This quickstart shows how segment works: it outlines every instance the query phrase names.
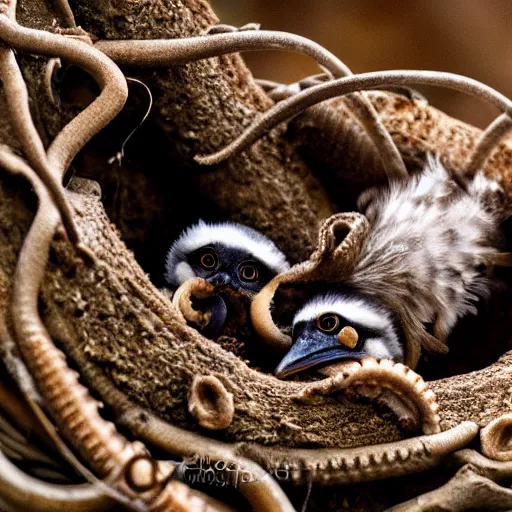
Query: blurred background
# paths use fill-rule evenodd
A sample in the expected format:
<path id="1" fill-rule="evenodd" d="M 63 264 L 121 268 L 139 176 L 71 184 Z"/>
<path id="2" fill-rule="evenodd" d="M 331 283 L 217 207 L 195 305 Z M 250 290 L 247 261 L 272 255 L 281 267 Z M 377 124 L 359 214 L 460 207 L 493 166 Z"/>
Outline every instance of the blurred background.
<path id="1" fill-rule="evenodd" d="M 427 69 L 453 72 L 476 78 L 512 98 L 512 0 L 261 0 L 210 0 L 221 22 L 239 26 L 252 22 L 260 22 L 263 29 L 289 31 L 313 39 L 341 58 L 355 73 L 389 69 Z M 318 67 L 308 58 L 280 52 L 245 53 L 244 57 L 256 77 L 271 79 L 282 82 L 290 82 L 318 72 Z M 450 90 L 418 87 L 427 97 L 430 103 L 453 116 L 483 128 L 495 117 L 498 111 L 478 100 Z"/>

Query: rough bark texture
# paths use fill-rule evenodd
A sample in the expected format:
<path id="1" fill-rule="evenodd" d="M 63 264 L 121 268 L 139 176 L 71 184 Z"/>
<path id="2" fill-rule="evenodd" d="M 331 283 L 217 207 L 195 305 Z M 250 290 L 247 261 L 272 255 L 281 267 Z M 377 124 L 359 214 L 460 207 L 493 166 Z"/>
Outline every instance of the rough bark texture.
<path id="1" fill-rule="evenodd" d="M 276 129 L 250 151 L 220 167 L 205 171 L 192 164 L 192 156 L 221 148 L 271 103 L 253 81 L 241 58 L 235 55 L 172 68 L 147 71 L 127 70 L 143 78 L 151 88 L 155 102 L 152 120 L 142 131 L 122 169 L 113 169 L 105 160 L 118 150 L 117 139 L 110 138 L 121 121 L 100 135 L 75 162 L 75 173 L 97 179 L 106 188 L 105 207 L 111 217 L 109 221 L 97 194 L 82 188 L 70 194 L 83 240 L 97 256 L 100 264 L 90 267 L 77 258 L 68 242 L 57 237 L 52 247 L 51 260 L 41 294 L 41 312 L 56 343 L 75 345 L 92 359 L 131 399 L 177 426 L 206 434 L 187 411 L 187 393 L 195 375 L 215 375 L 233 395 L 235 411 L 233 423 L 215 437 L 232 442 L 245 441 L 293 447 L 352 447 L 393 441 L 404 437 L 391 414 L 369 404 L 326 398 L 314 404 L 300 404 L 293 398 L 304 386 L 299 382 L 284 382 L 252 369 L 242 361 L 183 324 L 170 302 L 156 289 L 123 242 L 111 219 L 153 273 L 157 271 L 154 248 L 163 251 L 166 240 L 199 215 L 237 220 L 255 227 L 269 235 L 294 262 L 307 257 L 313 248 L 319 222 L 333 212 L 335 204 L 347 200 L 322 172 L 313 173 L 302 161 L 298 145 L 315 172 L 332 168 L 350 184 L 348 202 L 354 190 L 383 178 L 364 137 L 349 131 L 320 131 L 306 115 L 285 134 L 284 128 Z M 217 19 L 207 4 L 196 0 L 71 2 L 81 26 L 99 38 L 172 38 L 198 34 Z M 433 108 L 389 94 L 373 93 L 371 97 L 411 168 L 420 165 L 426 151 L 439 150 L 450 167 L 463 169 L 469 149 L 473 148 L 480 131 L 448 117 Z M 444 430 L 470 419 L 482 426 L 509 410 L 511 352 L 497 362 L 484 370 L 431 382 L 440 402 L 441 425 Z M 0 295 L 8 297 L 17 256 L 36 204 L 23 182 L 0 175 Z M 66 114 L 49 105 L 41 86 L 42 59 L 27 58 L 23 65 L 41 126 L 51 138 L 63 123 Z M 52 15 L 38 1 L 27 0 L 21 4 L 19 22 L 33 27 L 50 28 Z M 487 167 L 511 191 L 512 146 L 504 142 Z M 17 148 L 5 116 L 0 121 L 0 141 Z M 505 352 L 508 335 L 500 324 L 497 352 Z M 131 105 L 123 115 L 135 126 L 140 116 L 130 110 Z M 326 149 L 333 142 L 352 149 L 340 153 Z M 363 175 L 342 173 L 347 168 L 368 171 Z M 339 109 L 335 101 L 325 116 Z M 350 117 L 340 106 L 343 119 Z"/>
<path id="2" fill-rule="evenodd" d="M 352 206 L 355 197 L 371 183 L 384 183 L 386 179 L 381 165 L 369 145 L 368 138 L 348 110 L 344 98 L 338 98 L 311 108 L 291 123 L 288 133 L 306 159 L 322 177 L 322 182 L 329 185 L 336 200 Z M 480 134 L 480 130 L 461 121 L 448 117 L 437 109 L 429 107 L 425 99 L 409 99 L 404 96 L 376 91 L 368 93 L 372 102 L 398 147 L 409 170 L 418 171 L 423 165 L 427 153 L 439 154 L 447 168 L 463 172 Z M 496 148 L 486 165 L 486 172 L 500 183 L 509 193 L 512 189 L 512 174 L 511 170 L 512 148 L 510 139 L 505 139 Z"/>
<path id="3" fill-rule="evenodd" d="M 154 95 L 155 118 L 171 142 L 175 156 L 172 164 L 182 166 L 182 172 L 195 173 L 192 184 L 187 192 L 196 197 L 198 202 L 207 201 L 218 216 L 227 217 L 253 226 L 268 234 L 279 246 L 285 248 L 294 262 L 307 256 L 312 247 L 318 222 L 332 213 L 331 204 L 323 188 L 307 169 L 288 143 L 283 143 L 280 137 L 281 130 L 277 130 L 260 143 L 249 153 L 211 171 L 197 168 L 191 159 L 195 154 L 208 153 L 221 148 L 241 131 L 258 113 L 267 109 L 271 103 L 254 81 L 239 55 L 229 55 L 222 57 L 149 73 L 145 77 Z M 140 39 L 177 38 L 197 35 L 218 21 L 206 1 L 187 1 L 117 2 L 89 2 L 71 3 L 82 26 L 97 37 L 109 39 Z M 280 228 L 287 221 L 297 226 L 292 232 Z M 169 189 L 169 200 L 184 191 Z M 175 173 L 171 166 L 164 164 L 161 172 Z"/>

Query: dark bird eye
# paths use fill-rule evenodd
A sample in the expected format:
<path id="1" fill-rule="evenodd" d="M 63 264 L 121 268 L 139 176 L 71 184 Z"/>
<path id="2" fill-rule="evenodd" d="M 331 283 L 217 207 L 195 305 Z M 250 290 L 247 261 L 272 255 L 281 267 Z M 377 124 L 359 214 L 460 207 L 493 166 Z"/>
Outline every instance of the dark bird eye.
<path id="1" fill-rule="evenodd" d="M 252 282 L 257 280 L 259 276 L 259 270 L 255 265 L 249 264 L 245 264 L 240 267 L 239 272 L 240 278 L 244 281 L 248 282 Z"/>
<path id="2" fill-rule="evenodd" d="M 200 259 L 200 263 L 202 267 L 208 270 L 211 270 L 217 267 L 218 262 L 218 258 L 216 254 L 212 251 L 208 251 L 203 254 Z"/>
<path id="3" fill-rule="evenodd" d="M 322 331 L 328 333 L 332 333 L 339 329 L 340 323 L 340 319 L 338 315 L 331 313 L 324 313 L 317 317 L 317 327 Z"/>

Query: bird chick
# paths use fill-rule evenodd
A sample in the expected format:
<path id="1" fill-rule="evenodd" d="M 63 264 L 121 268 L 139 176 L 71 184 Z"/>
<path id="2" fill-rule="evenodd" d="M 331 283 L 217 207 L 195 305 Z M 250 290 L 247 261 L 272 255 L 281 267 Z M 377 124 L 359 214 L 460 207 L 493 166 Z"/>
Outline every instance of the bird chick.
<path id="1" fill-rule="evenodd" d="M 277 274 L 286 270 L 289 266 L 284 255 L 271 240 L 254 229 L 238 224 L 225 222 L 209 224 L 203 221 L 199 222 L 185 230 L 172 245 L 167 256 L 164 278 L 170 287 L 177 288 L 189 278 L 200 277 L 221 289 L 225 287 L 251 297 L 257 293 L 261 288 Z M 214 296 L 202 304 L 212 313 L 208 336 L 212 337 L 218 334 L 223 326 L 227 313 L 226 304 L 220 296 Z"/>
<path id="2" fill-rule="evenodd" d="M 343 283 L 348 292 L 332 288 L 329 293 L 314 297 L 298 311 L 293 321 L 293 345 L 276 369 L 276 376 L 284 377 L 311 367 L 347 358 L 359 359 L 366 355 L 403 361 L 405 352 L 401 344 L 404 322 L 432 333 L 430 350 L 446 351 L 446 339 L 457 322 L 466 315 L 477 313 L 477 301 L 489 295 L 493 281 L 486 268 L 498 253 L 503 240 L 501 207 L 503 196 L 500 186 L 480 172 L 464 187 L 459 186 L 436 159 L 430 158 L 422 175 L 391 181 L 387 186 L 369 190 L 361 195 L 358 204 L 369 220 L 371 228 L 354 271 Z M 401 309 L 400 318 L 392 314 Z"/>
<path id="3" fill-rule="evenodd" d="M 398 334 L 399 333 L 394 316 L 383 307 L 366 298 L 347 292 L 333 291 L 328 293 L 316 295 L 305 304 L 296 314 L 293 320 L 292 347 L 276 368 L 275 375 L 281 378 L 318 366 L 349 359 L 360 359 L 366 356 L 370 356 L 380 359 L 386 357 L 402 363 L 404 356 L 404 350 Z"/>

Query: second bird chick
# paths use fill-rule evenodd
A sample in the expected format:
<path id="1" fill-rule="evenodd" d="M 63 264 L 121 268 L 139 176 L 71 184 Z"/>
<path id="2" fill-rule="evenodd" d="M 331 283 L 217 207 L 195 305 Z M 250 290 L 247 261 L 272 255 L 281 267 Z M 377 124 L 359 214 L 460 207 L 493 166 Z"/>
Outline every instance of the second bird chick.
<path id="1" fill-rule="evenodd" d="M 287 270 L 289 266 L 284 255 L 269 238 L 249 227 L 234 223 L 208 223 L 200 222 L 186 229 L 172 245 L 168 253 L 164 276 L 167 283 L 173 288 L 177 288 L 190 278 L 199 277 L 214 285 L 221 291 L 225 287 L 250 297 L 254 295 L 277 274 Z M 209 337 L 217 337 L 222 330 L 227 314 L 226 302 L 219 296 L 214 296 L 203 301 L 204 308 L 211 312 L 211 320 L 207 330 L 202 333 Z"/>
<path id="2" fill-rule="evenodd" d="M 359 200 L 359 205 L 371 224 L 371 229 L 362 249 L 359 261 L 349 277 L 331 288 L 330 293 L 315 296 L 298 311 L 293 322 L 293 345 L 276 369 L 276 376 L 283 377 L 311 368 L 347 359 L 360 359 L 365 356 L 405 361 L 407 353 L 404 347 L 405 323 L 425 332 L 432 330 L 429 340 L 433 344 L 431 350 L 446 351 L 446 341 L 458 321 L 466 315 L 477 313 L 477 302 L 489 296 L 494 282 L 488 270 L 503 247 L 504 237 L 501 222 L 508 217 L 509 207 L 500 185 L 480 172 L 463 187 L 459 186 L 438 160 L 430 158 L 423 173 L 364 193 Z M 400 318 L 395 314 L 398 307 L 402 311 Z"/>
<path id="3" fill-rule="evenodd" d="M 176 288 L 188 279 L 194 277 L 200 277 L 215 285 L 224 285 L 249 294 L 255 294 L 278 273 L 288 270 L 289 266 L 284 255 L 269 238 L 253 229 L 239 224 L 226 222 L 209 224 L 203 221 L 186 229 L 172 245 L 167 255 L 166 268 L 164 276 L 168 284 Z"/>
<path id="4" fill-rule="evenodd" d="M 404 350 L 392 314 L 371 300 L 356 296 L 348 291 L 339 290 L 315 296 L 298 311 L 293 320 L 293 345 L 291 349 L 281 361 L 275 371 L 276 376 L 280 378 L 314 367 L 349 359 L 359 359 L 369 356 L 379 359 L 386 358 L 402 363 L 404 358 Z"/>

